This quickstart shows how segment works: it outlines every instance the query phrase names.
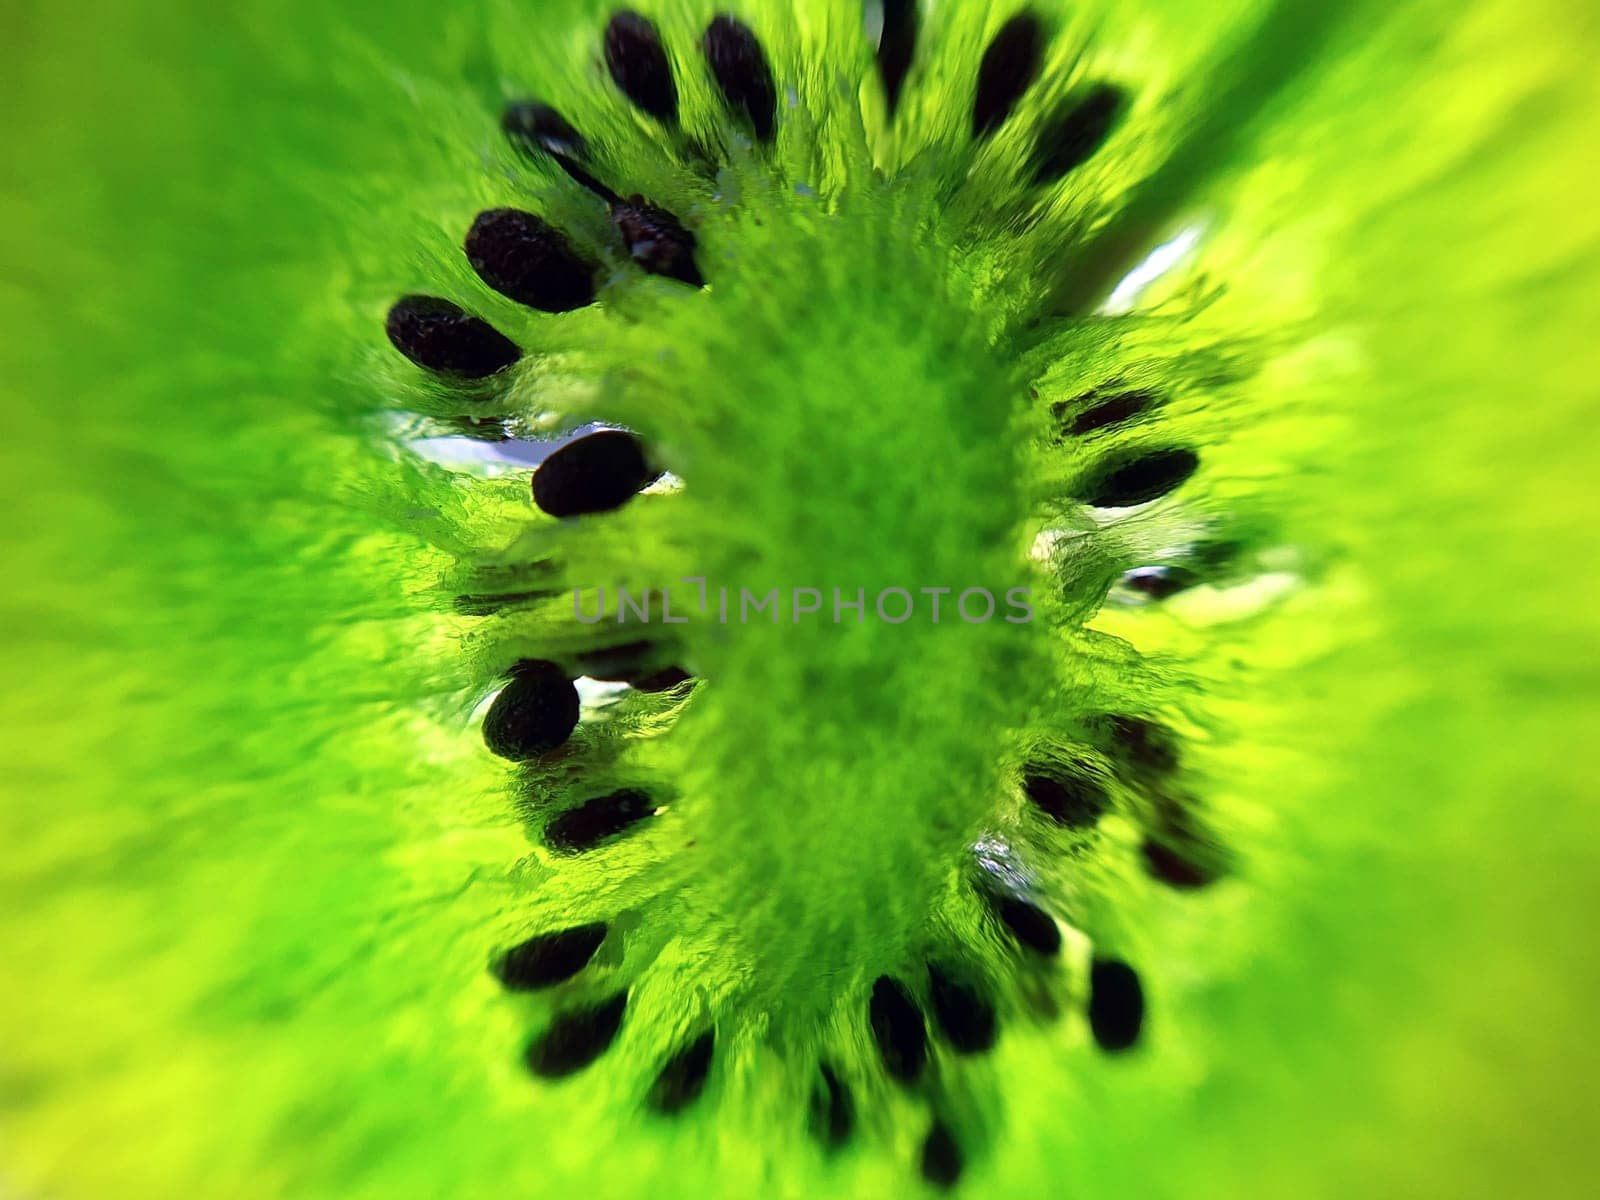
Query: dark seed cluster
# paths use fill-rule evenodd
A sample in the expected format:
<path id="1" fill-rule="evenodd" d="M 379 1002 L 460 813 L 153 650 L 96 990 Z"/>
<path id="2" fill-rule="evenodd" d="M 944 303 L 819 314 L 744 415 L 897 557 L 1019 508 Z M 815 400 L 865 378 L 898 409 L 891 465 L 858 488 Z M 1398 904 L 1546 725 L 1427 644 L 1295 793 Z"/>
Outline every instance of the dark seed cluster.
<path id="1" fill-rule="evenodd" d="M 1171 729 L 1151 719 L 1127 714 L 1108 714 L 1097 719 L 1096 736 L 1116 768 L 1118 778 L 1145 797 L 1151 813 L 1141 851 L 1147 873 L 1159 882 L 1179 890 L 1196 890 L 1216 882 L 1225 872 L 1224 857 L 1203 828 L 1195 802 L 1182 791 L 1177 778 L 1182 761 L 1179 740 Z"/>
<path id="2" fill-rule="evenodd" d="M 981 142 L 993 136 L 1004 125 L 1040 76 L 1050 34 L 1038 15 L 1025 10 L 1007 20 L 991 39 L 977 68 L 971 113 L 971 130 L 974 141 Z M 1034 185 L 1053 185 L 1089 160 L 1111 137 L 1127 108 L 1127 96 L 1121 88 L 1103 81 L 1058 105 L 1035 135 L 1030 170 Z M 917 0 L 880 0 L 883 20 L 876 58 L 890 117 L 894 117 L 915 56 L 919 22 Z"/>
<path id="3" fill-rule="evenodd" d="M 588 1067 L 610 1047 L 620 1030 L 629 998 L 625 989 L 596 1004 L 559 1011 L 544 1031 L 524 1047 L 524 1062 L 531 1074 L 550 1079 L 565 1077 Z M 509 991 L 522 992 L 550 988 L 570 980 L 588 966 L 608 935 L 608 926 L 600 921 L 537 934 L 502 953 L 492 964 L 493 973 Z"/>
<path id="4" fill-rule="evenodd" d="M 637 195 L 625 200 L 582 165 L 590 148 L 579 130 L 550 104 L 531 99 L 512 102 L 502 111 L 501 126 L 509 141 L 526 154 L 552 160 L 573 179 L 607 203 L 611 219 L 635 264 L 647 272 L 701 288 L 705 282 L 696 260 L 697 238 L 675 215 Z M 596 301 L 598 266 L 577 250 L 565 234 L 534 213 L 501 207 L 478 214 L 462 247 L 473 269 L 488 287 L 529 308 L 552 314 L 572 312 Z M 390 341 L 409 361 L 442 375 L 476 380 L 496 374 L 520 360 L 521 350 L 497 330 L 449 301 L 431 296 L 406 296 L 391 308 L 385 325 Z M 666 124 L 677 124 L 678 95 L 670 60 L 655 25 L 639 13 L 624 10 L 612 16 L 604 34 L 604 55 L 612 78 L 625 95 L 642 110 Z M 764 51 L 750 28 L 725 15 L 709 24 L 701 45 L 727 104 L 747 117 L 761 141 L 772 138 L 776 120 L 776 86 Z"/>
<path id="5" fill-rule="evenodd" d="M 1202 887 L 1220 874 L 1177 784 L 1180 746 L 1171 730 L 1147 718 L 1113 713 L 1101 718 L 1084 759 L 1044 757 L 1023 767 L 1021 787 L 1036 821 L 1073 831 L 1091 831 L 1112 808 L 1112 782 L 1148 818 L 1142 852 L 1148 873 L 1174 888 Z M 1002 1033 L 997 983 L 958 950 L 939 954 L 908 976 L 879 975 L 861 1013 L 884 1074 L 906 1088 L 934 1078 L 930 1055 L 975 1056 L 994 1050 Z M 672 646 L 639 641 L 515 664 L 482 723 L 488 750 L 515 763 L 537 759 L 567 744 L 580 718 L 575 676 L 627 683 L 641 692 L 666 691 L 689 682 Z M 623 936 L 604 920 L 540 931 L 494 956 L 489 969 L 508 992 L 553 991 L 557 1013 L 523 1051 L 528 1071 L 549 1080 L 574 1074 L 598 1060 L 619 1038 L 628 1012 L 628 990 L 576 1005 L 562 987 L 591 969 L 607 940 Z M 600 202 L 635 268 L 702 289 L 698 237 L 677 215 L 612 181 L 606 155 L 593 160 L 584 135 L 554 107 L 533 98 L 508 104 L 500 118 L 505 137 L 528 161 L 551 162 Z M 571 312 L 596 302 L 600 269 L 561 231 L 533 212 L 499 207 L 479 214 L 463 241 L 466 258 L 485 285 L 519 304 L 550 315 Z M 624 505 L 659 476 L 642 441 L 630 432 L 605 428 L 574 439 L 550 454 L 532 475 L 532 499 L 546 515 L 564 519 L 607 513 Z M 411 294 L 393 304 L 385 326 L 391 344 L 411 362 L 440 376 L 479 381 L 504 372 L 522 357 L 518 346 L 486 322 L 444 298 Z M 679 89 L 669 48 L 650 18 L 622 9 L 605 26 L 601 54 L 620 95 L 659 125 L 680 161 L 706 154 L 679 127 Z M 767 145 L 778 135 L 778 83 L 761 40 L 743 20 L 721 13 L 707 23 L 697 48 L 731 119 Z M 973 76 L 971 131 L 975 143 L 992 138 L 1008 124 L 1041 77 L 1050 31 L 1035 13 L 1023 9 L 992 37 Z M 1035 184 L 1054 184 L 1085 163 L 1111 138 L 1129 103 L 1120 87 L 1099 82 L 1060 103 L 1034 132 L 1031 171 Z M 1183 485 L 1200 467 L 1198 453 L 1180 445 L 1114 450 L 1085 472 L 1073 498 L 1095 508 L 1128 508 L 1162 498 Z M 592 853 L 633 832 L 660 811 L 661 801 L 639 786 L 592 796 L 546 820 L 542 840 L 557 854 Z M 1025 887 L 988 879 L 977 885 L 994 930 L 1017 948 L 1006 967 L 1043 975 L 1061 971 L 1062 929 Z M 1139 1045 L 1146 1019 L 1140 975 L 1121 959 L 1097 955 L 1090 968 L 1086 1019 L 1095 1045 L 1110 1055 Z M 718 1058 L 718 1031 L 707 1023 L 659 1060 L 644 1103 L 661 1116 L 682 1113 L 713 1084 Z M 1162 403 L 1151 389 L 1107 385 L 1052 408 L 1060 438 L 1093 438 L 1132 424 Z M 882 30 L 875 55 L 890 115 L 897 111 L 918 53 L 919 0 L 881 0 Z M 857 1125 L 856 1096 L 836 1063 L 820 1061 L 811 1085 L 808 1120 L 812 1137 L 829 1150 L 847 1144 Z M 945 1190 L 960 1181 L 968 1160 L 947 1108 L 929 1103 L 931 1118 L 915 1164 L 926 1184 Z M 521 576 L 456 597 L 457 611 L 486 614 L 551 597 L 552 590 Z M 1196 584 L 1196 572 L 1168 563 L 1127 570 L 1121 586 L 1157 601 Z"/>
<path id="6" fill-rule="evenodd" d="M 697 288 L 706 285 L 695 258 L 697 238 L 675 215 L 635 194 L 625 200 L 579 164 L 571 142 L 547 137 L 528 137 L 518 133 L 513 138 L 522 147 L 537 147 L 555 161 L 569 177 L 607 203 L 609 216 L 632 260 L 647 273 L 673 279 Z M 520 246 L 514 266 L 525 263 L 530 268 L 517 286 L 524 292 L 532 292 L 534 281 L 543 278 L 528 249 Z M 502 282 L 510 272 L 502 265 L 493 279 L 479 270 L 486 282 L 509 295 Z M 551 311 L 567 311 L 515 295 L 525 303 Z M 555 281 L 548 283 L 547 300 L 554 300 Z M 589 301 L 593 299 L 593 268 L 587 268 L 590 281 Z M 558 233 L 544 226 L 565 248 L 565 242 Z M 536 105 L 514 106 L 550 110 Z"/>

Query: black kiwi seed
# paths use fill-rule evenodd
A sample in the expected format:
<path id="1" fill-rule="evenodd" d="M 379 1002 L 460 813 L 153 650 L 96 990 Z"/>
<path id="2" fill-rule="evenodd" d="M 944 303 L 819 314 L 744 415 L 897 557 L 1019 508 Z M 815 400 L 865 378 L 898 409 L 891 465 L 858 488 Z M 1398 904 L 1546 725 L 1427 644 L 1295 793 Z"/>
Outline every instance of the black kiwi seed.
<path id="1" fill-rule="evenodd" d="M 1127 964 L 1118 960 L 1095 958 L 1091 968 L 1088 1016 L 1092 1035 L 1097 1045 L 1106 1052 L 1115 1053 L 1128 1050 L 1136 1044 L 1141 1034 L 1145 1011 L 1144 995 L 1138 974 Z"/>
<path id="2" fill-rule="evenodd" d="M 706 1083 L 713 1057 L 715 1037 L 714 1030 L 707 1030 L 688 1045 L 673 1055 L 660 1070 L 649 1094 L 649 1104 L 655 1111 L 669 1115 L 679 1112 L 700 1096 Z"/>
<path id="3" fill-rule="evenodd" d="M 1047 123 L 1040 135 L 1034 154 L 1033 169 L 1035 182 L 1044 184 L 1057 181 L 1092 157 L 1110 136 L 1125 107 L 1126 98 L 1122 90 L 1110 84 L 1098 84 L 1085 96 L 1062 107 Z"/>
<path id="4" fill-rule="evenodd" d="M 1080 829 L 1093 827 L 1109 807 L 1109 798 L 1105 788 L 1094 779 L 1080 774 L 1030 768 L 1023 778 L 1024 792 L 1032 803 L 1046 816 L 1059 825 Z"/>
<path id="5" fill-rule="evenodd" d="M 1093 507 L 1106 508 L 1126 508 L 1154 501 L 1170 493 L 1189 479 L 1199 467 L 1199 456 L 1188 448 L 1172 448 L 1142 452 L 1135 456 L 1124 456 L 1108 460 L 1079 485 L 1075 498 Z"/>
<path id="6" fill-rule="evenodd" d="M 608 927 L 602 922 L 594 922 L 534 936 L 505 952 L 494 965 L 494 974 L 508 989 L 520 991 L 540 989 L 568 980 L 588 965 L 606 937 Z"/>
<path id="7" fill-rule="evenodd" d="M 988 137 L 1006 121 L 1021 98 L 1035 81 L 1040 70 L 1045 33 L 1042 24 L 1033 14 L 1024 12 L 1008 21 L 996 34 L 988 46 L 979 68 L 973 112 L 973 137 L 978 140 Z"/>
<path id="8" fill-rule="evenodd" d="M 579 132 L 556 110 L 539 102 L 528 101 L 510 104 L 502 113 L 502 127 L 511 143 L 532 159 L 547 158 L 580 185 L 599 195 L 609 203 L 616 199 L 616 194 L 602 184 L 579 164 L 587 155 L 588 145 Z"/>
<path id="9" fill-rule="evenodd" d="M 831 1065 L 823 1062 L 820 1066 L 821 1084 L 813 1089 L 811 1099 L 810 1124 L 813 1134 L 829 1148 L 837 1148 L 847 1141 L 853 1129 L 854 1119 L 853 1101 L 848 1087 L 841 1081 Z"/>
<path id="10" fill-rule="evenodd" d="M 551 314 L 571 311 L 592 303 L 595 297 L 594 267 L 574 251 L 563 234 L 534 214 L 506 207 L 479 213 L 463 243 L 468 260 L 485 284 L 516 302 Z"/>
<path id="11" fill-rule="evenodd" d="M 937 964 L 929 964 L 929 999 L 935 1021 L 944 1037 L 957 1052 L 964 1054 L 982 1053 L 992 1048 L 997 1038 L 998 1024 L 994 1007 L 975 986 L 959 978 L 955 973 Z"/>
<path id="12" fill-rule="evenodd" d="M 1181 567 L 1161 565 L 1136 568 L 1125 572 L 1121 579 L 1122 585 L 1155 601 L 1165 600 L 1192 588 L 1199 582 L 1199 578 L 1194 572 Z"/>
<path id="13" fill-rule="evenodd" d="M 941 1189 L 953 1187 L 959 1180 L 964 1166 L 961 1151 L 952 1133 L 943 1121 L 935 1121 L 922 1144 L 919 1167 L 924 1180 Z"/>
<path id="14" fill-rule="evenodd" d="M 678 98 L 671 66 L 657 29 L 647 18 L 631 10 L 616 12 L 609 22 L 604 36 L 604 55 L 611 77 L 622 92 L 640 109 L 663 123 L 672 124 L 677 119 Z"/>
<path id="15" fill-rule="evenodd" d="M 532 100 L 509 103 L 503 111 L 501 125 L 503 131 L 514 145 L 529 151 L 539 150 L 552 155 L 582 158 L 587 154 L 587 144 L 579 132 L 554 107 Z"/>
<path id="16" fill-rule="evenodd" d="M 1079 398 L 1079 402 L 1091 399 L 1095 401 L 1090 407 L 1077 414 L 1066 427 L 1066 432 L 1078 437 L 1127 422 L 1148 410 L 1158 400 L 1154 393 L 1144 390 L 1130 390 L 1103 397 L 1093 393 Z M 1068 406 L 1062 405 L 1058 407 L 1057 416 L 1063 415 Z"/>
<path id="17" fill-rule="evenodd" d="M 551 820 L 544 829 L 545 841 L 552 849 L 567 853 L 582 853 L 593 849 L 605 841 L 623 832 L 632 825 L 653 815 L 657 806 L 648 793 L 635 789 L 625 789 L 591 799 Z"/>
<path id="18" fill-rule="evenodd" d="M 744 112 L 750 121 L 759 140 L 770 141 L 774 133 L 776 110 L 776 91 L 773 75 L 761 43 L 750 28 L 731 16 L 717 15 L 709 25 L 702 39 L 702 48 L 720 90 L 729 105 Z"/>
<path id="19" fill-rule="evenodd" d="M 914 58 L 919 26 L 917 0 L 881 0 L 883 24 L 876 57 L 877 65 L 885 89 L 888 111 L 892 117 L 897 109 L 904 82 Z"/>
<path id="20" fill-rule="evenodd" d="M 536 101 L 521 101 L 508 105 L 502 115 L 502 128 L 513 145 L 532 158 L 546 157 L 577 183 L 599 196 L 609 204 L 618 200 L 616 194 L 579 165 L 588 153 L 587 143 L 578 131 L 554 108 Z"/>
<path id="21" fill-rule="evenodd" d="M 619 201 L 611 206 L 611 219 L 623 238 L 631 257 L 646 272 L 676 280 L 697 288 L 705 284 L 694 257 L 697 239 L 673 214 L 635 195 L 627 201 Z"/>
<path id="22" fill-rule="evenodd" d="M 447 299 L 411 294 L 394 303 L 386 318 L 386 333 L 394 348 L 415 365 L 440 373 L 472 379 L 486 378 L 516 363 L 522 355 L 518 347 L 486 322 L 469 314 Z"/>
<path id="23" fill-rule="evenodd" d="M 590 1065 L 610 1047 L 620 1030 L 629 997 L 625 991 L 594 1007 L 566 1012 L 557 1016 L 545 1032 L 527 1047 L 524 1058 L 529 1071 L 544 1078 L 558 1078 L 570 1075 Z"/>
<path id="24" fill-rule="evenodd" d="M 1043 956 L 1053 956 L 1060 952 L 1062 942 L 1061 933 L 1054 920 L 1039 907 L 1016 896 L 1000 895 L 992 897 L 996 915 L 1019 944 Z"/>
<path id="25" fill-rule="evenodd" d="M 513 761 L 527 761 L 564 744 L 578 723 L 580 706 L 577 689 L 558 664 L 542 661 L 528 661 L 518 664 L 512 677 L 493 702 L 483 721 L 483 738 L 488 749 L 497 756 Z"/>
<path id="26" fill-rule="evenodd" d="M 1112 714 L 1099 719 L 1109 739 L 1108 751 L 1126 765 L 1156 774 L 1170 774 L 1178 768 L 1181 756 L 1177 737 L 1169 728 L 1150 720 L 1125 714 Z"/>
<path id="27" fill-rule="evenodd" d="M 922 1070 L 926 1057 L 926 1034 L 923 1016 L 905 987 L 890 976 L 881 976 L 875 981 L 869 1004 L 869 1024 L 886 1069 L 892 1077 L 902 1082 L 913 1082 Z"/>
<path id="28" fill-rule="evenodd" d="M 1186 853 L 1169 841 L 1147 836 L 1141 847 L 1146 869 L 1151 877 L 1171 888 L 1181 891 L 1194 891 L 1204 888 L 1217 881 L 1220 872 Z"/>
<path id="29" fill-rule="evenodd" d="M 550 454 L 537 468 L 532 479 L 532 495 L 537 507 L 551 516 L 563 518 L 611 511 L 623 505 L 650 481 L 653 474 L 646 460 L 642 443 L 632 434 L 618 430 L 601 430 L 571 441 Z"/>

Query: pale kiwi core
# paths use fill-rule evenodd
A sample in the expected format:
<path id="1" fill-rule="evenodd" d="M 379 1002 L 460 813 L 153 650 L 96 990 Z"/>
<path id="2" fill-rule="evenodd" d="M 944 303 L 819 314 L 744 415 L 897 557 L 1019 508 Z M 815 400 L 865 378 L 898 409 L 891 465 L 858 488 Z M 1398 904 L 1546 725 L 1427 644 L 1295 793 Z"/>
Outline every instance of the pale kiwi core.
<path id="1" fill-rule="evenodd" d="M 716 426 L 662 421 L 663 443 L 686 482 L 675 513 L 676 566 L 660 568 L 706 579 L 707 613 L 698 614 L 699 584 L 674 591 L 693 614 L 684 636 L 695 672 L 712 681 L 685 709 L 670 736 L 683 798 L 666 817 L 674 826 L 674 854 L 658 868 L 672 879 L 686 930 L 701 930 L 718 957 L 715 975 L 760 1010 L 815 1019 L 856 984 L 909 964 L 972 860 L 969 850 L 996 809 L 1006 734 L 1021 723 L 1044 671 L 1033 661 L 1043 616 L 1004 606 L 1012 588 L 1040 600 L 1026 556 L 1028 503 L 1019 467 L 1028 430 L 1018 418 L 1020 389 L 968 291 L 914 220 L 870 210 L 812 215 L 791 205 L 759 212 L 740 234 L 758 242 L 721 270 L 720 288 L 686 301 L 661 334 L 665 354 L 685 369 L 664 371 L 643 406 L 692 415 L 698 406 L 680 381 L 725 389 Z M 910 619 L 884 621 L 875 600 L 891 588 L 912 595 Z M 709 341 L 697 300 L 743 309 Z M 777 613 L 741 611 L 742 592 L 761 597 L 777 588 Z M 795 616 L 792 597 L 803 587 L 821 593 L 819 612 Z M 738 330 L 761 321 L 759 358 Z M 992 613 L 977 594 L 962 612 L 960 595 L 971 588 L 995 597 Z M 698 476 L 695 463 L 713 454 L 718 468 Z M 728 620 L 718 613 L 720 590 L 729 591 Z M 895 598 L 885 610 L 899 619 L 906 601 Z M 779 399 L 739 404 L 738 395 Z M 863 300 L 881 299 L 863 320 Z M 865 238 L 872 254 L 850 251 Z"/>

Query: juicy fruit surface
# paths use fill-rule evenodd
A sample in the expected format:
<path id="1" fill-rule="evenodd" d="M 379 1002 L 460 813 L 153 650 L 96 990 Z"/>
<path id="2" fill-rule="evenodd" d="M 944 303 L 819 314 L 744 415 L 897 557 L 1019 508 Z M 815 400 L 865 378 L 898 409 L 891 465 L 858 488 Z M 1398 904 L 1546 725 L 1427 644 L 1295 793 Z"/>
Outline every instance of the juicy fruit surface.
<path id="1" fill-rule="evenodd" d="M 713 10 L 672 3 L 647 10 L 676 70 L 670 107 L 650 48 L 597 4 L 329 7 L 259 0 L 232 14 L 21 11 L 7 116 L 18 158 L 5 192 L 8 599 L 7 779 L 0 1186 L 27 1195 L 435 1196 L 496 1194 L 885 1195 L 953 1181 L 998 1195 L 1563 1194 L 1594 1165 L 1584 1125 L 1598 1098 L 1584 1060 L 1597 884 L 1586 736 L 1594 721 L 1593 344 L 1585 324 L 1600 232 L 1577 152 L 1596 136 L 1595 17 L 1578 4 L 1342 6 L 1337 19 L 1249 4 L 1035 5 L 1054 30 L 1034 90 L 973 108 L 986 50 L 1015 12 L 976 4 L 921 11 L 891 121 L 858 4 L 730 5 L 769 55 L 778 98 L 770 164 L 752 117 L 696 55 Z M 514 663 L 584 649 L 549 612 L 465 614 L 457 597 L 546 587 L 510 569 L 535 549 L 611 583 L 717 571 L 732 583 L 983 583 L 1029 569 L 1052 598 L 1034 627 L 746 628 L 693 646 L 697 684 L 647 692 L 579 743 L 615 769 L 513 768 L 487 754 L 473 714 Z M 390 304 L 416 293 L 448 297 L 522 348 L 506 387 L 472 393 L 470 415 L 535 435 L 589 419 L 636 427 L 687 485 L 565 529 L 533 508 L 526 477 L 452 474 L 404 447 L 462 417 L 457 394 L 394 353 L 383 332 Z M 1194 863 L 1144 858 L 1122 777 L 1098 826 L 1066 760 L 1028 775 L 1041 744 L 1093 742 L 1093 716 L 1147 714 L 1181 735 L 1183 777 L 1227 857 L 1227 877 L 1196 891 L 1166 886 Z M 688 222 L 707 287 L 640 275 L 593 197 L 505 141 L 501 109 L 531 96 L 560 109 L 613 180 Z M 518 308 L 461 251 L 479 212 L 534 211 L 596 263 L 600 305 L 554 315 Z M 943 907 L 955 847 L 998 826 L 1022 831 L 1061 928 L 1027 909 Z M 1153 605 L 1102 603 L 1116 573 L 1202 535 L 1237 542 L 1246 565 Z M 1125 313 L 1093 309 L 1145 248 L 1192 229 L 1191 251 Z M 1048 1017 L 1021 1010 L 1027 980 L 994 967 L 1068 931 Z M 1182 477 L 1174 502 L 1105 526 L 1074 501 L 1123 507 Z M 710 182 L 670 151 L 664 121 L 716 152 Z M 1004 1003 L 996 1036 L 973 986 L 973 967 Z M 801 1136 L 813 1066 L 823 1136 Z M 920 963 L 932 943 L 975 961 Z M 105 121 L 132 94 L 145 120 Z M 930 904 L 954 923 L 930 943 Z"/>

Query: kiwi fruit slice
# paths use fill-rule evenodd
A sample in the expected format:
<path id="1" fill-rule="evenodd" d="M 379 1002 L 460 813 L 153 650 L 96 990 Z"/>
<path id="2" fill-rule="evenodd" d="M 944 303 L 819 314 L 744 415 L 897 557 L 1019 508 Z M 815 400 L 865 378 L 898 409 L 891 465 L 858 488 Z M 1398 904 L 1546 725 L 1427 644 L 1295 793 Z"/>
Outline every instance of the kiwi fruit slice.
<path id="1" fill-rule="evenodd" d="M 1587 734 L 1594 728 L 1593 295 L 1600 217 L 1580 196 L 1600 117 L 1594 13 L 1564 0 L 1472 4 L 735 2 L 351 4 L 23 6 L 9 29 L 3 312 L 8 666 L 0 1021 L 0 1192 L 43 1197 L 865 1196 L 1575 1195 L 1594 1173 L 1590 921 L 1600 895 Z"/>

